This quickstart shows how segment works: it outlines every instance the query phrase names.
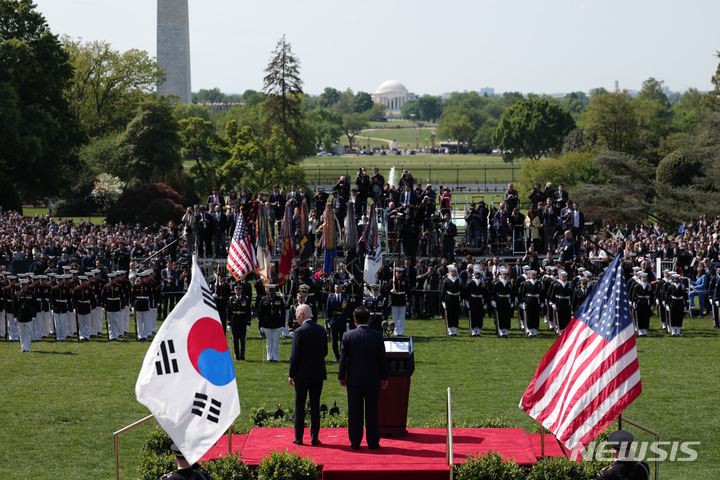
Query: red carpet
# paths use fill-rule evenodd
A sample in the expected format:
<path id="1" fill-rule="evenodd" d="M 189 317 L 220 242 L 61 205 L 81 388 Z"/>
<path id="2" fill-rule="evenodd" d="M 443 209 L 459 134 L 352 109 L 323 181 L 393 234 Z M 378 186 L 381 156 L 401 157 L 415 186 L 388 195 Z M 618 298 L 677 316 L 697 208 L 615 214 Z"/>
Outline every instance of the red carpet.
<path id="1" fill-rule="evenodd" d="M 232 450 L 242 452 L 242 458 L 249 466 L 255 466 L 273 450 L 296 452 L 302 456 L 312 458 L 322 469 L 324 480 L 346 479 L 365 479 L 371 472 L 373 480 L 392 479 L 447 480 L 450 467 L 445 462 L 446 438 L 445 429 L 409 429 L 406 438 L 382 438 L 380 450 L 369 451 L 364 443 L 359 451 L 350 449 L 346 429 L 321 429 L 320 438 L 322 445 L 315 447 L 309 445 L 297 446 L 292 443 L 294 432 L 292 428 L 254 428 L 249 435 L 233 435 Z M 453 429 L 454 464 L 462 463 L 467 456 L 492 450 L 515 460 L 518 464 L 528 466 L 536 464 L 540 451 L 540 435 L 527 434 L 521 429 Z M 546 456 L 561 456 L 566 455 L 553 435 L 545 434 Z M 211 459 L 227 453 L 227 436 L 223 436 L 218 442 L 202 459 Z M 306 429 L 305 441 L 309 443 L 309 430 Z"/>

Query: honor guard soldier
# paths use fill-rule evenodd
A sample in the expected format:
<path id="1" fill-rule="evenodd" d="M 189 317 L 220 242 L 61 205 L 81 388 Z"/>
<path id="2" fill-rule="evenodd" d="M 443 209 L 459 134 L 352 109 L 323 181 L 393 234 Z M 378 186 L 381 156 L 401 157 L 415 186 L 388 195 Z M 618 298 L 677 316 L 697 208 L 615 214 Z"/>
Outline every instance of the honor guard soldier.
<path id="1" fill-rule="evenodd" d="M 132 284 L 129 279 L 126 270 L 120 270 L 117 272 L 118 276 L 118 284 L 121 286 L 123 295 L 122 298 L 120 331 L 119 335 L 121 336 L 128 332 L 129 330 L 130 302 L 132 290 Z"/>
<path id="2" fill-rule="evenodd" d="M 98 335 L 102 332 L 103 320 L 102 291 L 105 283 L 102 275 L 102 271 L 98 269 L 92 271 L 93 275 L 93 279 L 91 285 L 95 295 L 95 307 L 91 316 L 91 336 Z"/>
<path id="3" fill-rule="evenodd" d="M 456 337 L 459 320 L 461 304 L 461 298 L 463 286 L 458 276 L 456 267 L 451 265 L 447 267 L 448 273 L 441 283 L 441 299 L 442 305 L 445 311 L 446 331 L 448 336 Z"/>
<path id="4" fill-rule="evenodd" d="M 317 323 L 317 318 L 318 318 L 316 306 L 308 302 L 308 293 L 311 288 L 307 285 L 303 284 L 300 285 L 296 296 L 297 300 L 290 308 L 290 316 L 289 320 L 291 323 L 289 327 L 291 332 L 298 328 L 299 326 L 297 322 L 295 314 L 298 306 L 307 304 L 311 308 L 312 320 Z"/>
<path id="5" fill-rule="evenodd" d="M 7 338 L 10 341 L 17 341 L 19 338 L 19 330 L 15 316 L 15 295 L 20 288 L 17 282 L 18 277 L 14 275 L 7 276 L 8 284 L 4 289 L 5 307 L 5 314 L 7 321 L 7 328 L 6 326 Z"/>
<path id="6" fill-rule="evenodd" d="M 65 281 L 65 275 L 56 275 L 56 284 L 52 291 L 51 301 L 55 327 L 56 340 L 61 341 L 65 341 L 67 334 L 68 311 L 69 311 L 71 299 L 71 292 Z"/>
<path id="7" fill-rule="evenodd" d="M 43 314 L 43 299 L 40 275 L 30 275 L 31 282 L 29 289 L 33 295 L 34 309 L 34 317 L 31 329 L 31 337 L 33 341 L 39 341 L 42 337 L 41 333 L 44 319 Z"/>
<path id="8" fill-rule="evenodd" d="M 214 286 L 213 294 L 222 324 L 223 328 L 223 332 L 226 332 L 228 324 L 227 319 L 228 303 L 232 293 L 230 286 L 226 282 L 226 276 L 222 274 L 217 274 L 217 280 Z"/>
<path id="9" fill-rule="evenodd" d="M 53 329 L 53 317 L 51 307 L 52 288 L 49 281 L 49 277 L 46 275 L 40 275 L 40 286 L 36 293 L 39 292 L 42 294 L 42 325 L 39 331 L 41 337 L 48 337 Z"/>
<path id="10" fill-rule="evenodd" d="M 562 333 L 569 323 L 571 318 L 571 301 L 573 292 L 572 285 L 567 279 L 568 276 L 566 271 L 562 270 L 558 273 L 558 279 L 552 284 L 549 297 L 556 320 L 557 331 L 558 335 Z"/>
<path id="11" fill-rule="evenodd" d="M 153 293 L 151 286 L 148 281 L 150 276 L 146 272 L 142 272 L 137 275 L 136 283 L 132 286 L 132 295 L 131 302 L 134 308 L 136 316 L 136 328 L 137 340 L 143 341 L 151 335 L 152 331 L 150 305 Z"/>
<path id="12" fill-rule="evenodd" d="M 157 331 L 158 311 L 159 308 L 162 304 L 162 290 L 161 283 L 159 280 L 160 277 L 157 269 L 154 268 L 147 271 L 148 275 L 147 282 L 150 286 L 151 293 L 150 312 L 149 335 L 150 337 Z"/>
<path id="13" fill-rule="evenodd" d="M 681 282 L 681 277 L 677 272 L 671 275 L 673 283 L 666 288 L 665 295 L 666 310 L 668 314 L 671 336 L 679 336 L 683 322 L 686 306 L 689 305 L 687 292 L 684 286 Z"/>
<path id="14" fill-rule="evenodd" d="M 666 309 L 665 294 L 667 287 L 672 284 L 671 272 L 666 268 L 663 272 L 663 276 L 656 282 L 656 303 L 658 310 L 658 314 L 660 321 L 661 329 L 669 331 L 668 313 Z"/>
<path id="15" fill-rule="evenodd" d="M 125 304 L 124 294 L 124 290 L 122 286 L 119 282 L 119 277 L 117 273 L 111 273 L 107 276 L 111 282 L 104 286 L 102 293 L 102 303 L 107 316 L 108 334 L 110 341 L 115 341 L 119 338 L 121 325 L 120 326 L 122 306 Z"/>
<path id="16" fill-rule="evenodd" d="M 247 333 L 251 325 L 252 304 L 251 297 L 247 295 L 243 292 L 243 286 L 239 283 L 234 286 L 234 295 L 229 299 L 227 310 L 227 316 L 229 317 L 233 340 L 234 352 L 236 360 L 245 360 L 245 353 Z"/>
<path id="17" fill-rule="evenodd" d="M 583 277 L 578 280 L 577 285 L 573 290 L 572 301 L 572 310 L 573 314 L 579 310 L 582 305 L 589 294 L 588 284 L 588 280 Z"/>
<path id="18" fill-rule="evenodd" d="M 29 352 L 32 336 L 32 326 L 35 316 L 35 301 L 33 292 L 30 286 L 30 280 L 26 278 L 20 279 L 20 289 L 15 292 L 13 303 L 13 314 L 18 326 L 19 339 L 20 339 L 21 352 Z"/>
<path id="19" fill-rule="evenodd" d="M 339 361 L 340 354 L 339 347 L 339 341 L 347 329 L 347 324 L 350 320 L 349 317 L 348 306 L 349 298 L 347 294 L 343 292 L 343 283 L 335 283 L 334 287 L 335 293 L 328 295 L 325 311 L 326 313 L 326 322 L 330 325 L 332 348 L 334 355 L 335 361 Z"/>
<path id="20" fill-rule="evenodd" d="M 285 323 L 285 305 L 283 300 L 276 292 L 278 287 L 274 284 L 268 284 L 267 287 L 269 292 L 267 296 L 262 297 L 258 305 L 258 317 L 259 323 L 265 334 L 266 342 L 266 357 L 269 362 L 277 362 L 279 358 L 279 342 L 282 328 Z"/>
<path id="21" fill-rule="evenodd" d="M 383 321 L 387 321 L 388 317 L 388 303 L 385 297 L 380 294 L 380 284 L 371 284 L 370 289 L 371 295 L 364 299 L 363 305 L 370 313 L 370 319 L 367 327 L 380 332 L 383 331 L 382 325 Z"/>
<path id="22" fill-rule="evenodd" d="M 495 315 L 497 331 L 500 338 L 508 338 L 508 334 L 510 327 L 511 319 L 513 311 L 513 283 L 509 276 L 509 271 L 505 268 L 500 268 L 498 277 L 492 285 L 491 304 L 495 311 Z"/>
<path id="23" fill-rule="evenodd" d="M 87 341 L 90 337 L 91 317 L 92 311 L 95 307 L 96 298 L 95 293 L 89 285 L 87 276 L 78 276 L 80 284 L 73 290 L 73 298 L 78 324 L 78 341 Z"/>
<path id="24" fill-rule="evenodd" d="M 7 278 L 11 272 L 5 271 L 4 270 L 0 276 L 0 335 L 3 339 L 7 339 L 7 334 L 6 313 L 5 309 L 6 297 L 5 299 L 6 292 L 6 288 L 8 283 Z"/>
<path id="25" fill-rule="evenodd" d="M 467 280 L 464 289 L 464 298 L 468 313 L 470 328 L 471 331 L 470 336 L 475 337 L 481 336 L 481 329 L 483 325 L 483 321 L 485 305 L 487 301 L 488 293 L 483 276 L 482 271 L 479 265 L 473 266 L 473 276 Z"/>
<path id="26" fill-rule="evenodd" d="M 616 460 L 609 466 L 597 473 L 596 480 L 649 480 L 650 472 L 647 463 L 634 460 L 630 450 L 634 439 L 633 435 L 626 431 L 619 430 L 608 434 L 608 443 L 612 448 L 614 456 Z"/>
<path id="27" fill-rule="evenodd" d="M 519 301 L 523 303 L 523 310 L 525 317 L 525 322 L 526 336 L 531 337 L 537 337 L 537 333 L 542 307 L 545 303 L 545 294 L 542 281 L 537 280 L 537 273 L 534 269 L 527 272 L 528 278 L 523 284 L 519 292 Z"/>
<path id="28" fill-rule="evenodd" d="M 407 308 L 407 295 L 410 290 L 410 286 L 408 280 L 405 275 L 405 268 L 398 267 L 394 269 L 394 277 L 391 285 L 390 298 L 390 302 L 392 319 L 395 323 L 395 335 L 400 336 L 404 335 L 406 310 Z"/>
<path id="29" fill-rule="evenodd" d="M 635 310 L 636 319 L 638 331 L 638 335 L 645 337 L 649 328 L 650 318 L 654 302 L 654 294 L 652 287 L 648 281 L 648 274 L 643 272 L 639 274 L 640 282 L 636 285 L 630 298 Z"/>

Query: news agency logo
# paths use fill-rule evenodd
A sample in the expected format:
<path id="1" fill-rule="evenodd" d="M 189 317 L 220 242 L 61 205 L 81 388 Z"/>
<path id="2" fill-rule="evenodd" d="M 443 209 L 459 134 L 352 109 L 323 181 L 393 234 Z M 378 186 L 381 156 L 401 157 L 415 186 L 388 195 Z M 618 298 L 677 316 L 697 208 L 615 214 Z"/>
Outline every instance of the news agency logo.
<path id="1" fill-rule="evenodd" d="M 683 442 L 655 441 L 651 442 L 633 442 L 631 445 L 632 458 L 638 461 L 652 462 L 663 461 L 692 462 L 697 459 L 698 454 L 694 446 L 702 443 L 689 441 Z M 601 442 L 597 444 L 595 442 L 591 442 L 586 449 L 573 449 L 571 458 L 576 458 L 580 454 L 585 461 L 590 461 L 594 459 L 597 461 L 614 461 L 615 459 L 611 445 L 607 442 Z"/>

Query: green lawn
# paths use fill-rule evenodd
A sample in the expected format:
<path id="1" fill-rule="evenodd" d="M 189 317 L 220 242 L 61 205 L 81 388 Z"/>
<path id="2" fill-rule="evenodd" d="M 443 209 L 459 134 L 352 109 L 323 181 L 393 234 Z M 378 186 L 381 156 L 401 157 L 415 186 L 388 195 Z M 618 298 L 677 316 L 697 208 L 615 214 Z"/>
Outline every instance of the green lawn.
<path id="1" fill-rule="evenodd" d="M 425 127 L 421 128 L 414 127 L 410 128 L 402 128 L 403 127 L 411 127 L 412 124 L 403 125 L 399 128 L 395 128 L 388 126 L 384 128 L 378 127 L 379 128 L 365 130 L 356 137 L 356 143 L 365 146 L 379 145 L 384 142 L 387 147 L 390 141 L 396 141 L 399 149 L 414 148 L 418 145 L 421 148 L 432 145 L 431 132 L 436 131 L 436 128 Z M 436 136 L 435 142 L 436 146 L 440 140 Z M 378 139 L 386 139 L 386 142 L 379 141 Z M 418 135 L 418 139 L 414 138 Z"/>
<path id="2" fill-rule="evenodd" d="M 37 214 L 44 215 L 48 215 L 48 209 L 45 207 L 40 207 L 36 208 L 23 208 L 23 216 L 34 216 Z M 105 216 L 91 216 L 90 219 L 94 225 L 100 225 L 105 220 Z M 89 217 L 79 217 L 75 216 L 73 217 L 62 217 L 65 219 L 71 218 L 75 224 L 79 223 L 88 218 Z M 56 219 L 59 217 L 55 216 L 53 217 Z"/>
<path id="3" fill-rule="evenodd" d="M 109 343 L 105 338 L 80 344 L 72 340 L 60 343 L 49 340 L 33 343 L 29 354 L 20 354 L 18 343 L 0 341 L 0 367 L 3 374 L 3 420 L 0 424 L 0 474 L 6 478 L 26 479 L 74 478 L 113 479 L 115 470 L 113 432 L 140 419 L 150 412 L 135 399 L 134 387 L 148 344 L 127 340 Z M 518 408 L 519 400 L 554 337 L 544 330 L 536 340 L 522 337 L 516 328 L 506 341 L 494 337 L 487 318 L 482 338 L 469 338 L 466 319 L 462 319 L 458 338 L 445 337 L 442 319 L 409 321 L 405 332 L 415 339 L 416 371 L 412 378 L 408 426 L 419 427 L 444 416 L 446 388 L 451 386 L 456 424 L 500 416 L 529 431 L 535 431 L 538 425 Z M 717 448 L 720 443 L 720 418 L 717 414 L 719 363 L 716 359 L 720 340 L 709 319 L 689 319 L 682 338 L 670 338 L 653 329 L 649 337 L 637 340 L 644 393 L 624 412 L 627 417 L 659 432 L 663 441 L 700 441 L 696 462 L 666 462 L 661 465 L 662 478 L 720 479 Z M 247 361 L 235 363 L 242 413 L 237 422 L 250 427 L 252 412 L 263 404 L 274 410 L 279 403 L 285 408 L 293 405 L 293 389 L 286 384 L 290 341 L 281 341 L 279 364 L 263 362 L 264 343 L 258 338 L 255 320 L 248 343 Z M 120 437 L 122 479 L 134 479 L 140 447 L 154 420 Z M 337 364 L 329 360 L 322 401 L 329 405 L 336 401 L 343 412 L 347 409 L 345 391 L 336 383 Z M 650 439 L 637 432 L 637 439 Z"/>
<path id="4" fill-rule="evenodd" d="M 340 175 L 347 175 L 353 183 L 360 166 L 366 167 L 367 173 L 371 175 L 373 166 L 378 166 L 388 183 L 390 169 L 394 166 L 396 170 L 396 184 L 400 177 L 402 169 L 408 169 L 418 183 L 432 182 L 436 188 L 441 184 L 506 184 L 519 178 L 521 164 L 510 165 L 504 162 L 500 156 L 490 155 L 389 155 L 326 157 L 311 157 L 303 160 L 307 183 L 334 184 Z"/>

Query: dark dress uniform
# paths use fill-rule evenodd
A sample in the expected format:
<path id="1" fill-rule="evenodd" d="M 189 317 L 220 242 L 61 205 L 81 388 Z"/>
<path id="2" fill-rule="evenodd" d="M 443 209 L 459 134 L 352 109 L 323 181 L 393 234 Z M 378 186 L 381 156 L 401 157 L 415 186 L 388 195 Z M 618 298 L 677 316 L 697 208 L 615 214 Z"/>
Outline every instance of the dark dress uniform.
<path id="1" fill-rule="evenodd" d="M 116 340 L 121 335 L 120 312 L 125 302 L 125 295 L 123 287 L 120 283 L 109 283 L 103 288 L 102 295 L 102 303 L 106 313 L 108 321 L 108 334 L 110 340 Z"/>
<path id="2" fill-rule="evenodd" d="M 463 287 L 458 275 L 454 281 L 449 277 L 445 277 L 441 284 L 441 301 L 444 306 L 446 318 L 447 334 L 451 336 L 457 336 L 457 328 L 459 324 L 459 319 L 461 311 L 461 304 L 460 304 Z"/>
<path id="3" fill-rule="evenodd" d="M 649 480 L 650 472 L 649 467 L 647 463 L 633 460 L 616 460 L 609 466 L 597 473 L 596 480 Z"/>
<path id="4" fill-rule="evenodd" d="M 580 284 L 573 290 L 572 299 L 572 311 L 574 315 L 578 311 L 584 302 L 588 295 L 589 295 L 590 291 L 587 287 L 583 289 Z"/>
<path id="5" fill-rule="evenodd" d="M 318 319 L 318 315 L 316 305 L 307 301 L 307 297 L 305 297 L 305 301 L 301 304 L 298 300 L 290 307 L 289 320 L 289 329 L 291 332 L 298 328 L 299 326 L 296 320 L 296 312 L 298 307 L 302 305 L 308 305 L 311 309 L 312 320 L 317 323 Z"/>
<path id="6" fill-rule="evenodd" d="M 69 287 L 65 286 L 63 280 L 59 280 L 63 284 L 57 284 L 52 290 L 51 305 L 53 313 L 55 325 L 56 339 L 60 341 L 64 341 L 67 334 L 67 314 L 70 308 L 71 294 Z"/>
<path id="7" fill-rule="evenodd" d="M 572 284 L 569 282 L 563 282 L 557 279 L 552 285 L 549 297 L 551 302 L 555 305 L 556 309 L 558 326 L 558 330 L 564 330 L 570 322 L 571 316 L 571 301 L 573 293 Z"/>
<path id="8" fill-rule="evenodd" d="M 332 340 L 332 349 L 335 356 L 335 360 L 338 361 L 340 356 L 339 347 L 339 342 L 343 334 L 347 329 L 345 324 L 349 321 L 348 312 L 348 305 L 349 299 L 347 294 L 343 293 L 334 293 L 328 295 L 325 312 L 327 321 L 330 325 Z"/>
<path id="9" fill-rule="evenodd" d="M 680 335 L 680 329 L 683 324 L 685 306 L 689 304 L 687 292 L 685 288 L 681 282 L 674 282 L 665 289 L 665 301 L 667 308 L 670 326 L 672 331 L 671 335 Z"/>
<path id="10" fill-rule="evenodd" d="M 228 303 L 232 293 L 230 285 L 225 282 L 221 283 L 217 282 L 214 289 L 214 297 L 219 314 L 223 327 L 224 335 L 227 330 L 227 321 Z"/>
<path id="11" fill-rule="evenodd" d="M 667 288 L 672 282 L 668 278 L 662 277 L 656 283 L 656 304 L 658 308 L 658 315 L 660 320 L 661 326 L 663 329 L 667 328 L 668 322 L 668 315 L 665 306 L 665 292 Z"/>
<path id="12" fill-rule="evenodd" d="M 646 332 L 649 326 L 652 308 L 654 301 L 654 293 L 649 282 L 647 282 L 643 285 L 642 283 L 638 283 L 634 289 L 631 300 L 635 305 L 635 312 L 638 330 L 640 330 L 640 335 L 646 335 Z"/>
<path id="13" fill-rule="evenodd" d="M 493 284 L 491 299 L 496 303 L 495 309 L 497 317 L 497 326 L 500 331 L 499 335 L 507 337 L 506 331 L 510 329 L 513 310 L 512 300 L 513 286 L 512 280 L 508 279 L 504 281 L 499 277 Z"/>
<path id="14" fill-rule="evenodd" d="M 483 279 L 469 278 L 466 283 L 463 294 L 467 307 L 471 332 L 471 336 L 479 336 L 483 324 L 483 320 L 485 313 L 485 304 L 487 300 L 488 292 Z"/>
<path id="15" fill-rule="evenodd" d="M 21 352 L 30 351 L 30 346 L 32 335 L 30 326 L 35 317 L 35 303 L 33 291 L 29 288 L 21 289 L 15 292 L 13 302 L 13 314 L 18 325 L 21 348 Z"/>
<path id="16" fill-rule="evenodd" d="M 388 303 L 385 297 L 379 294 L 377 297 L 369 296 L 365 298 L 363 305 L 370 311 L 370 319 L 367 327 L 382 333 L 382 322 L 388 319 Z"/>
<path id="17" fill-rule="evenodd" d="M 536 336 L 539 325 L 539 321 L 542 309 L 545 302 L 545 292 L 543 284 L 540 280 L 531 281 L 527 279 L 523 284 L 518 293 L 518 300 L 524 304 L 525 324 L 527 329 L 531 335 Z"/>
<path id="18" fill-rule="evenodd" d="M 245 360 L 245 355 L 247 331 L 251 323 L 252 303 L 251 298 L 242 293 L 240 296 L 234 294 L 230 299 L 227 306 L 227 317 L 229 317 L 232 332 L 235 357 L 236 360 Z"/>
<path id="19" fill-rule="evenodd" d="M 73 290 L 73 295 L 79 327 L 78 336 L 78 340 L 88 340 L 90 337 L 90 316 L 96 305 L 96 300 L 95 293 L 89 285 L 84 286 L 80 285 Z"/>

